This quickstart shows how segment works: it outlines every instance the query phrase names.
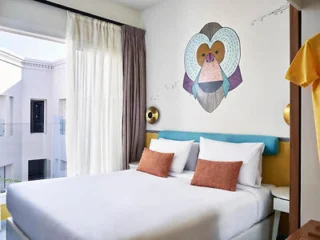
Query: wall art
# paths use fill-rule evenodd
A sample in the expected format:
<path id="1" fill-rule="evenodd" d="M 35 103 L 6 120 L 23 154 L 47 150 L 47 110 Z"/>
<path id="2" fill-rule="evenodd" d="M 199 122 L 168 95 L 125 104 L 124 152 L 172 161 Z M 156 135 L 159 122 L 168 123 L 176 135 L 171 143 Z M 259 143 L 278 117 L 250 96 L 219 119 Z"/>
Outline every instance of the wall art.
<path id="1" fill-rule="evenodd" d="M 205 111 L 211 113 L 219 106 L 223 99 L 227 97 L 228 93 L 238 87 L 242 82 L 242 77 L 239 65 L 241 54 L 240 40 L 236 32 L 232 28 L 224 27 L 214 21 L 205 25 L 198 34 L 193 36 L 186 47 L 184 60 L 185 62 L 185 71 L 186 71 L 183 84 L 184 89 L 196 99 Z"/>

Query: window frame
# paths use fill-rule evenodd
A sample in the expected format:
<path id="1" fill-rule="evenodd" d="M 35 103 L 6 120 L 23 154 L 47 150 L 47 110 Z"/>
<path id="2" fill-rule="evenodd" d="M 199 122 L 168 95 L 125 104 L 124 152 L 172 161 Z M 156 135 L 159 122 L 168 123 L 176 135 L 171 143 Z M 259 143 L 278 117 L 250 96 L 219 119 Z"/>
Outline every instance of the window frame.
<path id="1" fill-rule="evenodd" d="M 30 134 L 46 134 L 47 132 L 47 100 L 45 99 L 30 99 Z M 43 131 L 40 132 L 36 131 L 33 130 L 33 118 L 32 103 L 34 102 L 43 102 Z"/>

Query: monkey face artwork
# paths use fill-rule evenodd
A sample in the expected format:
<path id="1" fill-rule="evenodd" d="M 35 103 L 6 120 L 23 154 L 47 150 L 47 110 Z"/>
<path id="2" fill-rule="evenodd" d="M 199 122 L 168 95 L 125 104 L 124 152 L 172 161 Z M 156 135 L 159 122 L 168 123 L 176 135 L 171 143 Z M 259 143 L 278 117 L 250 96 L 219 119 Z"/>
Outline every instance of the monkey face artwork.
<path id="1" fill-rule="evenodd" d="M 186 71 L 183 84 L 184 89 L 196 99 L 205 111 L 211 113 L 219 106 L 223 99 L 227 97 L 228 93 L 238 87 L 242 82 L 242 77 L 239 65 L 241 54 L 240 40 L 235 31 L 230 28 L 224 27 L 217 23 L 213 22 L 205 25 L 200 32 L 192 37 L 187 46 L 184 59 Z"/>

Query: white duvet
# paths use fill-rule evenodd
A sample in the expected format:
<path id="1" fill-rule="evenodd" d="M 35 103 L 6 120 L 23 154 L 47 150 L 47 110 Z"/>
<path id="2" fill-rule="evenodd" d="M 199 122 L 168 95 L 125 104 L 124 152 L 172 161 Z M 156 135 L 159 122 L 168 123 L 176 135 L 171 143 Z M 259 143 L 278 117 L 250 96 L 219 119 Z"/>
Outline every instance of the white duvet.
<path id="1" fill-rule="evenodd" d="M 258 189 L 243 187 L 235 192 L 192 186 L 189 179 L 180 177 L 171 177 L 166 179 L 131 170 L 99 176 L 90 176 L 28 182 L 10 185 L 7 195 L 7 206 L 15 222 L 31 240 L 85 240 L 98 240 L 102 239 L 123 240 L 155 240 L 183 240 L 230 239 L 248 229 L 256 223 L 265 218 L 270 212 L 272 205 L 270 191 L 264 188 Z"/>

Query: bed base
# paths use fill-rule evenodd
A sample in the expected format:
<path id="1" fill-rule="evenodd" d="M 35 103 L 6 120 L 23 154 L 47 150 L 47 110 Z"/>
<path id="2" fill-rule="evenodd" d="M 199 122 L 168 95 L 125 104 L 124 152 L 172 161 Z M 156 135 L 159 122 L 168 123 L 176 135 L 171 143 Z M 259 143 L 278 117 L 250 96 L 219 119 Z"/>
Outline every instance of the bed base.
<path id="1" fill-rule="evenodd" d="M 14 223 L 12 218 L 8 218 L 6 221 L 6 239 L 9 240 L 30 240 L 18 226 Z"/>
<path id="2" fill-rule="evenodd" d="M 272 215 L 258 223 L 253 226 L 249 229 L 235 237 L 230 240 L 271 240 L 272 238 L 272 231 L 274 215 L 273 213 Z"/>
<path id="3" fill-rule="evenodd" d="M 235 237 L 230 240 L 233 240 L 269 240 L 271 239 L 272 231 L 273 219 L 273 215 L 272 215 L 267 218 L 256 224 L 246 231 Z M 12 218 L 8 218 L 6 222 L 6 240 L 30 240 L 26 235 L 14 222 Z"/>

